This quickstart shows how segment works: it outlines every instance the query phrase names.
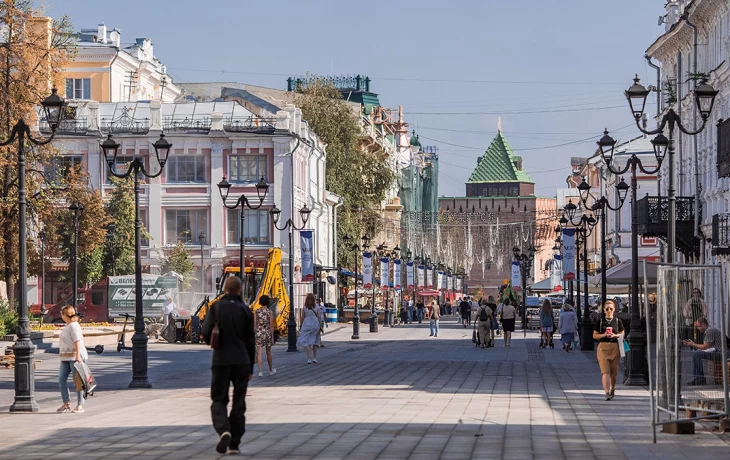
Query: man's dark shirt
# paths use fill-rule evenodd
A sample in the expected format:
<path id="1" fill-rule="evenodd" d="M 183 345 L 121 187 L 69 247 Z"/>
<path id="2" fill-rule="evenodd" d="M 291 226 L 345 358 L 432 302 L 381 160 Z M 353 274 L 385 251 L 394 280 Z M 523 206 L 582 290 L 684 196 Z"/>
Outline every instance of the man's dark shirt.
<path id="1" fill-rule="evenodd" d="M 471 307 L 468 302 L 464 301 L 461 301 L 459 305 L 459 310 L 461 314 L 461 315 L 465 315 L 469 313 L 471 311 Z"/>
<path id="2" fill-rule="evenodd" d="M 423 310 L 424 308 L 424 304 L 422 302 L 418 302 L 420 303 L 417 303 L 416 308 L 419 310 Z"/>
<path id="3" fill-rule="evenodd" d="M 218 301 L 208 312 L 204 321 L 202 333 L 208 343 L 216 320 L 220 331 L 220 344 L 219 349 L 213 351 L 212 365 L 219 366 L 249 365 L 253 375 L 253 368 L 255 352 L 255 342 L 253 318 L 252 312 L 243 302 L 240 296 L 232 294 L 227 294 Z"/>

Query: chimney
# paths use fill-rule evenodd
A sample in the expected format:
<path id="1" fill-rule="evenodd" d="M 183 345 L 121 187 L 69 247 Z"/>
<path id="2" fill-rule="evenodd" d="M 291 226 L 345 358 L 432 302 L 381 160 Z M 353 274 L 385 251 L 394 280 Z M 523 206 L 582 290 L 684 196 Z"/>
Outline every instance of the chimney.
<path id="1" fill-rule="evenodd" d="M 98 25 L 97 41 L 100 43 L 106 44 L 107 42 L 107 29 L 104 23 L 102 23 Z"/>

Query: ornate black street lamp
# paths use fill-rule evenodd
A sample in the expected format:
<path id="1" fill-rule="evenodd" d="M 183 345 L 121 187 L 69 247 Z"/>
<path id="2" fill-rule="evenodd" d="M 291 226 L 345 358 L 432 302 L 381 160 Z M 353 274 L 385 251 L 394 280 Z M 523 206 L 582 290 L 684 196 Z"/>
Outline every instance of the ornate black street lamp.
<path id="1" fill-rule="evenodd" d="M 116 275 L 115 266 L 116 255 L 115 253 L 116 245 L 115 247 L 116 241 L 115 234 L 116 226 L 114 222 L 107 224 L 107 238 L 109 246 L 109 250 L 111 266 L 111 270 L 110 274 L 113 276 Z"/>
<path id="2" fill-rule="evenodd" d="M 201 264 L 200 271 L 200 275 L 201 291 L 205 291 L 204 275 L 205 271 L 204 270 L 204 247 L 206 239 L 205 233 L 201 231 L 198 236 L 198 241 L 200 245 L 200 260 Z"/>
<path id="3" fill-rule="evenodd" d="M 38 235 L 40 242 L 41 248 L 41 252 L 40 256 L 41 260 L 41 278 L 40 282 L 41 294 L 41 312 L 45 311 L 45 261 L 45 241 L 47 235 L 44 228 L 42 228 Z"/>
<path id="4" fill-rule="evenodd" d="M 570 201 L 565 207 L 565 212 L 571 224 L 577 226 L 577 234 L 576 241 L 582 240 L 580 244 L 583 250 L 584 306 L 581 321 L 581 351 L 592 351 L 594 347 L 593 330 L 592 324 L 590 318 L 590 310 L 588 290 L 588 257 L 587 250 L 588 244 L 588 239 L 591 235 L 598 222 L 594 216 L 583 213 L 577 223 L 573 220 L 577 209 L 578 208 Z M 581 310 L 579 303 L 576 307 L 577 311 Z M 580 293 L 580 284 L 578 290 Z"/>
<path id="5" fill-rule="evenodd" d="M 294 263 L 293 244 L 293 231 L 305 229 L 311 211 L 306 204 L 299 210 L 300 217 L 302 221 L 302 226 L 298 228 L 290 217 L 281 228 L 277 225 L 282 211 L 275 206 L 269 211 L 275 228 L 280 231 L 288 230 L 289 250 L 289 294 L 290 300 L 289 317 L 287 326 L 288 342 L 288 352 L 297 352 L 297 328 L 294 313 L 294 295 L 293 290 L 294 278 L 293 267 Z"/>
<path id="6" fill-rule="evenodd" d="M 224 206 L 229 210 L 236 210 L 240 205 L 239 242 L 239 267 L 240 271 L 239 275 L 241 279 L 245 283 L 246 278 L 244 274 L 245 268 L 245 209 L 258 210 L 262 205 L 268 192 L 269 184 L 265 181 L 263 175 L 255 187 L 259 202 L 257 206 L 252 205 L 248 198 L 244 194 L 240 195 L 235 204 L 229 206 L 226 203 L 231 186 L 224 176 L 221 182 L 217 184 Z"/>
<path id="7" fill-rule="evenodd" d="M 513 249 L 513 254 L 514 260 L 520 262 L 520 270 L 522 281 L 522 304 L 521 308 L 523 335 L 526 336 L 527 322 L 526 313 L 527 279 L 532 267 L 534 259 L 534 255 L 537 251 L 535 247 L 531 245 L 524 254 L 521 249 L 515 246 Z"/>
<path id="8" fill-rule="evenodd" d="M 72 251 L 72 305 L 76 311 L 78 300 L 77 302 L 78 292 L 78 242 L 79 224 L 80 214 L 82 214 L 84 210 L 83 205 L 75 201 L 67 208 L 73 213 L 74 238 Z"/>
<path id="9" fill-rule="evenodd" d="M 710 116 L 718 91 L 708 84 L 706 78 L 701 79 L 700 84 L 695 86 L 694 93 L 696 106 L 700 113 L 702 124 L 698 129 L 690 130 L 684 127 L 680 116 L 670 107 L 662 118 L 658 128 L 654 130 L 645 130 L 641 123 L 649 90 L 641 84 L 637 74 L 633 85 L 624 93 L 627 99 L 638 129 L 643 133 L 649 135 L 659 134 L 652 142 L 657 158 L 664 157 L 668 149 L 668 196 L 667 263 L 673 263 L 675 259 L 676 236 L 676 202 L 674 182 L 674 131 L 676 126 L 685 134 L 694 136 L 703 131 Z M 669 139 L 662 134 L 666 126 L 669 131 Z"/>
<path id="10" fill-rule="evenodd" d="M 35 399 L 34 360 L 35 347 L 30 340 L 30 331 L 28 313 L 27 290 L 27 232 L 26 225 L 27 215 L 26 211 L 27 201 L 25 175 L 26 170 L 25 147 L 26 139 L 36 146 L 45 145 L 51 142 L 59 125 L 65 104 L 64 99 L 57 95 L 57 91 L 54 86 L 51 95 L 41 102 L 43 107 L 45 120 L 53 131 L 49 139 L 41 140 L 36 139 L 31 136 L 30 127 L 21 118 L 11 129 L 9 139 L 0 143 L 0 146 L 6 146 L 18 140 L 17 184 L 18 188 L 18 258 L 19 262 L 18 281 L 18 314 L 17 339 L 13 347 L 15 359 L 14 378 L 14 401 L 10 408 L 10 412 L 37 412 L 39 407 Z"/>
<path id="11" fill-rule="evenodd" d="M 359 339 L 359 331 L 360 319 L 358 305 L 358 292 L 357 288 L 358 280 L 358 264 L 359 254 L 361 250 L 360 246 L 356 243 L 353 243 L 353 239 L 349 235 L 345 235 L 343 239 L 345 246 L 350 248 L 353 252 L 354 258 L 354 272 L 355 276 L 354 285 L 354 306 L 353 329 L 353 333 L 351 339 L 355 340 Z M 367 237 L 363 237 L 363 242 L 365 242 Z"/>
<path id="12" fill-rule="evenodd" d="M 371 315 L 369 321 L 369 332 L 374 333 L 378 333 L 378 320 L 375 307 L 376 297 L 376 267 L 379 267 L 379 256 L 386 253 L 387 249 L 384 243 L 382 243 L 376 247 L 372 254 L 372 270 L 373 284 L 371 310 Z"/>
<path id="13" fill-rule="evenodd" d="M 601 293 L 601 305 L 603 305 L 607 298 L 606 289 L 606 272 L 607 268 L 606 251 L 607 215 L 608 209 L 615 212 L 621 209 L 625 201 L 629 187 L 622 178 L 616 186 L 616 193 L 619 204 L 615 207 L 611 206 L 609 199 L 603 196 L 595 200 L 594 204 L 589 207 L 587 203 L 591 186 L 587 182 L 585 178 L 578 187 L 583 205 L 592 211 L 597 221 L 601 222 L 601 276 L 602 280 Z"/>
<path id="14" fill-rule="evenodd" d="M 130 388 L 151 388 L 148 376 L 148 356 L 147 349 L 148 341 L 145 331 L 143 304 L 143 292 L 141 252 L 141 230 L 143 225 L 140 214 L 139 196 L 141 191 L 140 182 L 140 174 L 148 178 L 154 178 L 161 175 L 172 146 L 165 138 L 165 133 L 161 133 L 159 139 L 153 144 L 156 159 L 159 165 L 159 170 L 155 173 L 148 172 L 144 165 L 144 160 L 136 156 L 129 165 L 126 172 L 120 173 L 116 172 L 116 159 L 120 146 L 113 138 L 110 133 L 107 138 L 101 145 L 105 160 L 109 168 L 109 172 L 115 177 L 126 179 L 133 176 L 134 184 L 135 208 L 135 320 L 134 327 L 135 331 L 132 337 L 132 365 L 133 371 L 132 380 L 129 385 Z"/>

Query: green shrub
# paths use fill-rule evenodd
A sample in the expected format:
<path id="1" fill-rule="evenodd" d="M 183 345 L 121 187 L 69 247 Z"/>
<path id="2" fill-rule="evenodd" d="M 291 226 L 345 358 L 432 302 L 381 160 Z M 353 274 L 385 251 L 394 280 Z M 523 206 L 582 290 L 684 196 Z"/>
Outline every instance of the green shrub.
<path id="1" fill-rule="evenodd" d="M 0 305 L 0 336 L 16 333 L 17 329 L 18 321 L 18 317 L 16 313 L 11 309 L 7 308 L 7 304 L 3 305 Z"/>

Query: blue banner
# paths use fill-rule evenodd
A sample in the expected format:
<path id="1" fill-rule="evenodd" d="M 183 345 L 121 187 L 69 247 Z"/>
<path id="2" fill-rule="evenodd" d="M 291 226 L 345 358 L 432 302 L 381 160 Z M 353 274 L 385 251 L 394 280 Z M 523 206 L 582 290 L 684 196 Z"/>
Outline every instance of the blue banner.
<path id="1" fill-rule="evenodd" d="M 575 228 L 570 228 L 568 229 L 563 229 L 562 234 L 562 255 L 563 261 L 562 265 L 563 271 L 563 280 L 571 281 L 576 279 L 575 246 Z"/>
<path id="2" fill-rule="evenodd" d="M 313 260 L 313 230 L 300 231 L 301 245 L 300 243 L 301 253 L 301 260 L 302 270 L 301 275 L 302 282 L 312 282 L 315 280 Z"/>

